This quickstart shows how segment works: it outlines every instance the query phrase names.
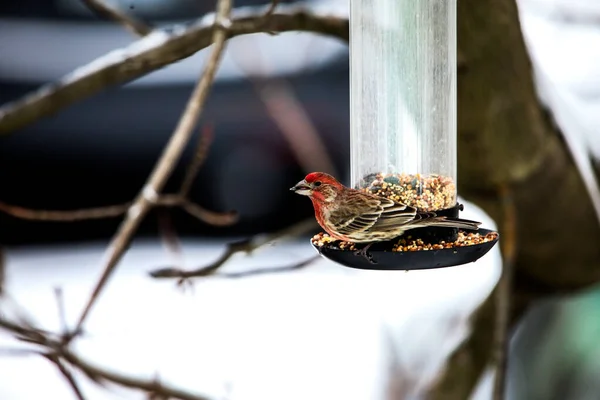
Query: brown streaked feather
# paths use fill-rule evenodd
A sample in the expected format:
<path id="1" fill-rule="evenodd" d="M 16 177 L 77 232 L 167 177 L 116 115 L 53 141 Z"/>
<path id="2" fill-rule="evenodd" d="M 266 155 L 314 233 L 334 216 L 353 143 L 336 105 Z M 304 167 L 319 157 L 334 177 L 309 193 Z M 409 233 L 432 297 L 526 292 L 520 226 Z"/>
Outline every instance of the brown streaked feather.
<path id="1" fill-rule="evenodd" d="M 400 225 L 405 225 L 415 219 L 417 215 L 417 209 L 404 204 L 398 203 L 386 198 L 385 197 L 382 201 L 383 210 L 378 221 L 373 227 L 379 230 L 387 228 L 392 228 L 397 229 Z"/>
<path id="2" fill-rule="evenodd" d="M 329 222 L 339 234 L 346 236 L 351 236 L 354 234 L 368 231 L 374 228 L 381 231 L 392 230 L 397 230 L 399 226 L 403 225 L 413 220 L 416 214 L 416 209 L 393 201 L 389 199 L 367 194 L 357 191 L 347 191 L 344 200 L 344 204 L 352 204 L 356 207 L 346 207 L 331 211 L 329 218 Z"/>

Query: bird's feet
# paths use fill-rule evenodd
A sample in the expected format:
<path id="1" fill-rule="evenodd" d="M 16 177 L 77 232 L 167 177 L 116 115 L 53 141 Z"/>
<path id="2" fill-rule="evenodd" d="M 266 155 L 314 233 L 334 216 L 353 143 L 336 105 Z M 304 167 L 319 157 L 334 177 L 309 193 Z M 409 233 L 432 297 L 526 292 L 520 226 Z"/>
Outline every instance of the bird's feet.
<path id="1" fill-rule="evenodd" d="M 361 256 L 365 258 L 370 264 L 377 264 L 377 262 L 373 259 L 372 255 L 368 252 L 369 249 L 373 243 L 370 243 L 361 249 L 355 251 L 354 254 L 357 256 Z"/>

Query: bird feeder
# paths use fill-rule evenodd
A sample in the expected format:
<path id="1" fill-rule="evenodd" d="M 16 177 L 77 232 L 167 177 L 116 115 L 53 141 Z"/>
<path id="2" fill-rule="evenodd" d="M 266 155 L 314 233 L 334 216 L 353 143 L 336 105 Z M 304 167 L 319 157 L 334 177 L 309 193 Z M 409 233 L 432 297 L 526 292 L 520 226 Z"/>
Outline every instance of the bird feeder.
<path id="1" fill-rule="evenodd" d="M 456 37 L 456 0 L 350 0 L 350 104 L 351 186 L 415 207 L 419 210 L 457 218 L 463 207 L 457 203 L 457 92 Z M 374 269 L 419 269 L 452 266 L 474 261 L 491 249 L 498 239 L 498 234 L 481 228 L 475 232 L 461 232 L 453 228 L 422 228 L 408 231 L 392 243 L 379 243 L 370 248 L 375 264 L 333 243 L 314 244 L 325 257 L 351 267 Z"/>

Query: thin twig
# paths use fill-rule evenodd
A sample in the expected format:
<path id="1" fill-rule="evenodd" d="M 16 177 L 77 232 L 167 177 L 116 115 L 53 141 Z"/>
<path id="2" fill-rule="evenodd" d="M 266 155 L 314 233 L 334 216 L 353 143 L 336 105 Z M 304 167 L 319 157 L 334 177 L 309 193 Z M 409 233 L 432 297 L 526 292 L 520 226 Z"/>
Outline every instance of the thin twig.
<path id="1" fill-rule="evenodd" d="M 510 189 L 507 185 L 500 186 L 500 198 L 504 216 L 502 227 L 502 237 L 501 242 L 503 257 L 503 268 L 501 277 L 498 283 L 497 292 L 497 309 L 496 316 L 494 346 L 492 356 L 492 362 L 496 367 L 496 373 L 493 390 L 493 400 L 505 400 L 506 375 L 508 344 L 508 327 L 510 315 L 510 300 L 513 272 L 517 251 L 517 233 L 516 229 L 517 219 L 515 206 Z"/>
<path id="2" fill-rule="evenodd" d="M 186 58 L 207 47 L 213 43 L 212 15 L 208 15 L 185 27 L 180 25 L 154 32 L 122 49 L 113 51 L 79 68 L 55 82 L 45 85 L 17 100 L 6 104 L 0 107 L 0 135 L 13 132 L 110 87 L 131 81 L 178 61 Z M 297 31 L 306 31 L 336 37 L 348 42 L 349 35 L 347 18 L 324 14 L 316 14 L 303 7 L 279 5 L 277 13 L 264 17 L 264 8 L 244 8 L 237 11 L 237 17 L 233 18 L 228 33 L 229 38 L 247 34 L 274 31 L 280 32 Z"/>
<path id="3" fill-rule="evenodd" d="M 279 4 L 279 0 L 271 0 L 271 2 L 267 10 L 264 15 L 266 17 L 267 17 L 273 14 Z"/>
<path id="4" fill-rule="evenodd" d="M 188 166 L 178 194 L 185 199 L 187 197 L 197 176 L 199 170 L 206 158 L 211 144 L 212 144 L 214 138 L 214 134 L 212 126 L 205 126 L 202 131 L 199 137 L 192 161 Z"/>
<path id="5" fill-rule="evenodd" d="M 276 232 L 239 241 L 228 244 L 225 250 L 217 260 L 205 266 L 191 270 L 183 270 L 171 267 L 158 269 L 150 272 L 150 276 L 154 278 L 177 278 L 181 281 L 193 277 L 205 277 L 213 274 L 219 269 L 232 257 L 238 253 L 244 253 L 248 254 L 274 241 L 289 237 L 296 237 L 318 227 L 313 217 L 299 222 Z"/>
<path id="6" fill-rule="evenodd" d="M 227 40 L 227 28 L 230 24 L 229 17 L 231 10 L 231 0 L 219 0 L 217 7 L 217 14 L 213 31 L 213 41 L 215 45 L 203 73 L 188 102 L 181 118 L 171 138 L 144 187 L 128 211 L 125 219 L 114 236 L 105 254 L 105 260 L 102 274 L 97 283 L 76 324 L 76 331 L 80 330 L 98 297 L 125 251 L 131 239 L 141 222 L 152 206 L 171 174 L 184 149 L 188 143 L 203 107 L 218 67 Z"/>
<path id="7" fill-rule="evenodd" d="M 184 200 L 181 205 L 182 209 L 186 211 L 187 213 L 204 222 L 211 225 L 216 226 L 229 226 L 238 221 L 238 213 L 234 211 L 225 212 L 219 213 L 212 211 L 206 209 L 188 200 Z"/>
<path id="8" fill-rule="evenodd" d="M 123 215 L 130 207 L 130 203 L 114 205 L 103 207 L 99 207 L 75 210 L 67 210 L 63 211 L 57 210 L 35 210 L 0 202 L 0 211 L 16 218 L 27 220 L 63 222 L 71 222 L 83 220 L 102 219 L 116 217 Z"/>
<path id="9" fill-rule="evenodd" d="M 158 223 L 161 240 L 168 253 L 171 255 L 176 265 L 183 265 L 183 254 L 182 247 L 170 214 L 167 210 L 164 210 L 158 214 Z"/>
<path id="10" fill-rule="evenodd" d="M 263 268 L 237 272 L 233 273 L 222 273 L 215 276 L 233 279 L 238 278 L 243 278 L 251 276 L 289 272 L 302 269 L 307 266 L 315 262 L 321 256 L 317 255 L 307 259 L 291 265 L 282 267 L 270 268 L 265 269 Z"/>
<path id="11" fill-rule="evenodd" d="M 63 363 L 56 355 L 47 354 L 43 356 L 54 364 L 68 382 L 75 396 L 79 400 L 85 400 L 85 396 L 84 396 L 82 391 L 78 384 L 73 375 Z"/>
<path id="12" fill-rule="evenodd" d="M 132 202 L 128 203 L 94 208 L 90 208 L 75 210 L 41 210 L 31 209 L 0 202 L 0 211 L 19 219 L 41 221 L 64 222 L 72 222 L 84 220 L 112 218 L 120 216 L 124 214 L 132 207 Z M 237 213 L 233 211 L 225 212 L 216 212 L 208 210 L 179 195 L 171 195 L 167 194 L 158 197 L 152 206 L 159 207 L 180 207 L 185 211 L 196 218 L 206 223 L 217 226 L 229 226 L 237 221 Z"/>
<path id="13" fill-rule="evenodd" d="M 144 36 L 148 34 L 152 31 L 152 27 L 145 23 L 125 13 L 106 4 L 101 0 L 81 0 L 89 9 L 102 18 L 113 20 L 122 25 L 133 33 L 140 36 Z"/>
<path id="14" fill-rule="evenodd" d="M 275 78 L 264 79 L 268 72 L 268 70 L 258 48 L 252 48 L 246 43 L 243 50 L 252 52 L 252 56 L 239 59 L 237 63 L 246 74 L 247 79 L 249 79 L 271 118 L 280 130 L 300 164 L 304 169 L 306 173 L 314 171 L 322 171 L 337 176 L 337 170 L 318 131 L 304 107 L 295 94 L 293 87 L 283 79 Z M 250 59 L 255 66 L 251 72 L 247 63 Z M 254 75 L 259 71 L 260 78 Z"/>
<path id="15" fill-rule="evenodd" d="M 207 276 L 212 274 L 228 261 L 231 257 L 240 252 L 247 252 L 252 250 L 251 240 L 247 239 L 237 242 L 233 242 L 228 244 L 225 252 L 216 260 L 208 265 L 192 270 L 184 270 L 177 268 L 162 268 L 150 272 L 149 275 L 154 278 L 181 278 L 186 279 L 192 277 L 200 277 Z"/>
<path id="16" fill-rule="evenodd" d="M 270 82 L 255 83 L 257 92 L 265 105 L 268 113 L 275 122 L 293 150 L 300 164 L 305 167 L 306 172 L 323 171 L 338 177 L 337 171 L 321 137 L 306 111 L 294 94 L 293 87 L 283 80 L 275 80 Z"/>

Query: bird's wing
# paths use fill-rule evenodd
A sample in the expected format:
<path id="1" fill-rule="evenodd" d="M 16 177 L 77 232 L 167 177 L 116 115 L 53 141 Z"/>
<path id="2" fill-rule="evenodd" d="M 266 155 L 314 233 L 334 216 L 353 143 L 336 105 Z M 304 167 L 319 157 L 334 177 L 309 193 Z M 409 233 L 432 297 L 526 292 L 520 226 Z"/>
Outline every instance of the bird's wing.
<path id="1" fill-rule="evenodd" d="M 395 202 L 389 199 L 381 198 L 381 204 L 383 209 L 379 218 L 373 227 L 379 230 L 385 230 L 391 228 L 396 228 L 407 224 L 415 219 L 417 215 L 417 209 L 413 207 L 400 203 Z"/>
<path id="2" fill-rule="evenodd" d="M 346 204 L 352 204 L 352 207 L 344 207 L 331 211 L 329 222 L 339 234 L 348 236 L 358 232 L 363 232 L 375 227 L 379 230 L 385 230 L 391 228 L 396 228 L 414 219 L 416 214 L 416 209 L 393 201 L 389 199 L 365 194 L 358 192 L 352 192 L 344 202 Z"/>

